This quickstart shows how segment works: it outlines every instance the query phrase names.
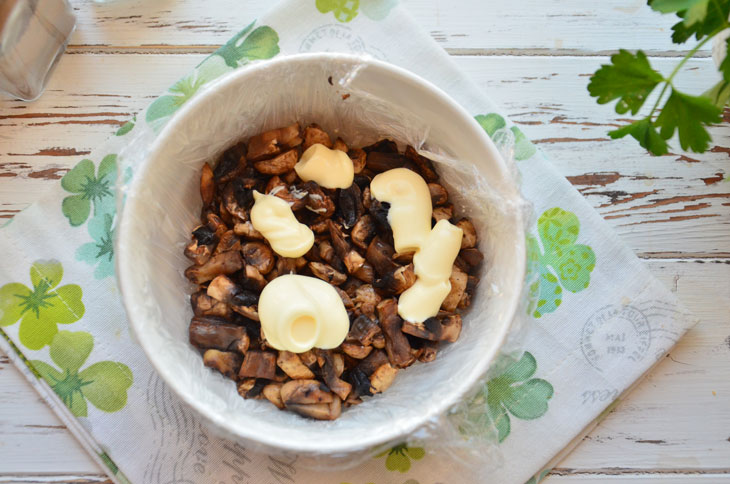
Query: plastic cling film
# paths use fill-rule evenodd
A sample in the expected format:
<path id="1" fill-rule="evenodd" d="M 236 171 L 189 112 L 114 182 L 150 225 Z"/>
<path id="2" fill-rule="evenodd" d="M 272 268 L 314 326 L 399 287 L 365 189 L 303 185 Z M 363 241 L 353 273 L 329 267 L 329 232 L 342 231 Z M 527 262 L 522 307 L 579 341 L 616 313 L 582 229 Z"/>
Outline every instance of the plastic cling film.
<path id="1" fill-rule="evenodd" d="M 371 58 L 337 54 L 305 54 L 251 63 L 205 86 L 160 129 L 139 121 L 119 158 L 120 170 L 118 200 L 124 204 L 116 240 L 117 274 L 133 332 L 161 377 L 180 398 L 193 407 L 216 434 L 244 443 L 249 448 L 273 454 L 296 452 L 303 464 L 320 468 L 350 467 L 398 444 L 419 445 L 427 452 L 448 453 L 455 458 L 484 469 L 486 457 L 495 467 L 501 465 L 496 430 L 483 401 L 489 369 L 502 347 L 517 356 L 526 314 L 524 223 L 530 212 L 516 186 L 510 148 L 502 149 L 504 159 L 472 117 L 440 91 L 414 75 Z M 384 393 L 365 398 L 362 404 L 346 408 L 336 421 L 313 421 L 277 409 L 265 401 L 241 399 L 234 383 L 204 367 L 198 351 L 188 343 L 191 286 L 182 273 L 190 263 L 182 253 L 201 214 L 200 171 L 205 162 L 213 164 L 227 148 L 260 132 L 296 123 L 305 126 L 315 121 L 334 138 L 341 137 L 349 147 L 363 147 L 385 137 L 395 140 L 402 150 L 408 144 L 432 160 L 454 206 L 454 220 L 468 216 L 478 231 L 479 248 L 485 256 L 478 275 L 480 279 L 470 307 L 463 314 L 463 328 L 458 342 L 441 345 L 435 361 L 415 364 L 399 372 L 393 385 Z"/>

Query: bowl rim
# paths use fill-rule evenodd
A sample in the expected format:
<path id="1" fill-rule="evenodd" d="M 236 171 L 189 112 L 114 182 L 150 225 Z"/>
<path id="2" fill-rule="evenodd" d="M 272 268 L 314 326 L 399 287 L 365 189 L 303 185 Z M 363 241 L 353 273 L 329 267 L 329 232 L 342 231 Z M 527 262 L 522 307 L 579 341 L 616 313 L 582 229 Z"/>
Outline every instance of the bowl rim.
<path id="1" fill-rule="evenodd" d="M 198 105 L 206 103 L 218 88 L 242 82 L 241 78 L 248 78 L 279 64 L 319 61 L 338 61 L 354 63 L 366 63 L 384 71 L 406 84 L 416 84 L 452 109 L 471 126 L 469 135 L 481 139 L 485 148 L 496 161 L 494 168 L 501 174 L 500 189 L 514 199 L 520 200 L 520 191 L 499 151 L 487 134 L 470 114 L 444 91 L 425 79 L 403 68 L 390 63 L 361 55 L 325 52 L 286 55 L 248 65 L 228 73 L 208 84 L 174 114 L 155 138 L 144 158 L 137 167 L 134 178 L 126 188 L 126 206 L 121 211 L 117 236 L 116 274 L 123 304 L 132 332 L 152 367 L 176 395 L 206 421 L 228 436 L 285 451 L 307 454 L 338 454 L 372 449 L 405 437 L 447 411 L 460 401 L 483 377 L 498 354 L 512 326 L 522 295 L 526 269 L 526 257 L 518 257 L 516 267 L 511 268 L 520 286 L 508 296 L 507 311 L 502 313 L 503 326 L 496 335 L 492 354 L 479 360 L 471 369 L 468 379 L 440 403 L 415 418 L 409 419 L 406 425 L 394 425 L 389 432 L 378 433 L 366 432 L 358 439 L 336 447 L 323 440 L 283 441 L 240 425 L 233 428 L 227 425 L 221 412 L 217 412 L 190 395 L 174 377 L 173 373 L 158 362 L 154 356 L 157 349 L 143 334 L 144 319 L 134 310 L 138 305 L 133 298 L 132 277 L 133 266 L 130 245 L 120 242 L 128 239 L 133 227 L 131 210 L 140 199 L 134 195 L 139 189 L 140 183 L 153 160 L 159 157 L 164 150 L 166 140 Z M 518 238 L 515 242 L 519 254 L 525 250 L 523 213 L 516 209 L 515 218 Z"/>

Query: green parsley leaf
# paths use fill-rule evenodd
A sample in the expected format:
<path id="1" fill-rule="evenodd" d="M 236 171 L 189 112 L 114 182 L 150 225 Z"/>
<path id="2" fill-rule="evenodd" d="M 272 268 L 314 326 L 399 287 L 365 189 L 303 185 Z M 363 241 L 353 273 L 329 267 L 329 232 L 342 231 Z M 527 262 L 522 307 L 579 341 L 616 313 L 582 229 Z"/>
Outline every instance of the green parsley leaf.
<path id="1" fill-rule="evenodd" d="M 704 97 L 708 97 L 713 103 L 713 104 L 719 108 L 723 108 L 730 100 L 730 82 L 725 80 L 721 80 L 714 86 L 709 90 L 703 94 Z"/>
<path id="2" fill-rule="evenodd" d="M 699 0 L 687 9 L 677 12 L 678 16 L 683 19 L 672 27 L 673 32 L 672 39 L 674 43 L 680 44 L 685 42 L 693 36 L 698 40 L 707 35 L 712 34 L 720 30 L 728 24 L 728 16 L 730 16 L 730 0 Z M 654 9 L 654 2 L 651 4 Z"/>
<path id="3" fill-rule="evenodd" d="M 598 104 L 604 104 L 618 98 L 615 110 L 621 115 L 631 109 L 632 115 L 637 113 L 650 93 L 663 79 L 662 75 L 652 68 L 645 54 L 639 50 L 635 55 L 623 49 L 611 57 L 612 65 L 603 65 L 591 78 L 588 88 L 590 95 L 597 98 Z"/>
<path id="4" fill-rule="evenodd" d="M 683 11 L 691 8 L 700 3 L 706 3 L 707 0 L 650 0 L 649 5 L 654 10 L 663 13 L 671 13 Z"/>
<path id="5" fill-rule="evenodd" d="M 721 109 L 715 106 L 709 98 L 684 94 L 673 89 L 671 94 L 655 122 L 656 126 L 661 128 L 660 134 L 665 139 L 671 138 L 675 131 L 678 130 L 680 145 L 685 150 L 689 149 L 695 152 L 704 152 L 707 148 L 711 138 L 704 126 L 721 121 Z"/>
<path id="6" fill-rule="evenodd" d="M 613 139 L 621 138 L 630 135 L 638 141 L 640 145 L 653 154 L 658 156 L 668 153 L 668 146 L 665 140 L 661 137 L 652 124 L 649 118 L 645 118 L 613 131 L 609 132 L 610 137 Z"/>

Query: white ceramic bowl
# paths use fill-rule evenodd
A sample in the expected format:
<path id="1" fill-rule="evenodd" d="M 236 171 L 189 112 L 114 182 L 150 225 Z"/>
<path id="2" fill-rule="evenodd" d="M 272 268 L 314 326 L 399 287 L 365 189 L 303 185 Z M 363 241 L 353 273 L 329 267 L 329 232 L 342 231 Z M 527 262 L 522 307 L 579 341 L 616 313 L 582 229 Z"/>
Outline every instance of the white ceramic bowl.
<path id="1" fill-rule="evenodd" d="M 172 390 L 221 434 L 264 450 L 287 450 L 307 456 L 331 455 L 350 456 L 377 446 L 396 442 L 417 429 L 433 424 L 468 392 L 487 370 L 507 334 L 519 301 L 525 270 L 524 235 L 517 188 L 493 143 L 472 117 L 441 90 L 413 74 L 384 62 L 341 54 L 320 53 L 284 57 L 252 65 L 224 76 L 184 105 L 162 130 L 125 192 L 127 198 L 119 226 L 117 244 L 117 272 L 124 303 L 133 332 L 153 366 Z M 400 373 L 390 390 L 344 412 L 337 421 L 327 422 L 310 420 L 279 410 L 267 402 L 239 398 L 234 383 L 204 367 L 198 351 L 188 343 L 187 330 L 192 314 L 188 301 L 191 287 L 182 274 L 190 263 L 182 253 L 200 213 L 199 170 L 204 162 L 214 160 L 227 147 L 263 130 L 294 122 L 318 122 L 327 130 L 340 135 L 353 147 L 390 135 L 399 141 L 424 142 L 424 146 L 453 160 L 439 165 L 458 211 L 476 221 L 486 259 L 480 285 L 467 314 L 459 341 L 442 349 L 435 362 L 414 365 Z"/>

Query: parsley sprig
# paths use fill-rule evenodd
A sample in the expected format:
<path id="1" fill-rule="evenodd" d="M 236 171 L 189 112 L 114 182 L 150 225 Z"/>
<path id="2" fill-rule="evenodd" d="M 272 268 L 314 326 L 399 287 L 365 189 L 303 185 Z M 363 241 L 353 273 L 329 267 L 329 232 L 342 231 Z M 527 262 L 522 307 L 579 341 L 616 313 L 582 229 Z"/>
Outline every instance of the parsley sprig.
<path id="1" fill-rule="evenodd" d="M 618 114 L 629 112 L 633 115 L 637 114 L 649 96 L 658 86 L 663 85 L 658 97 L 648 116 L 608 133 L 614 139 L 631 135 L 643 147 L 655 155 L 667 154 L 669 147 L 667 142 L 677 131 L 681 149 L 702 152 L 708 149 L 711 138 L 707 130 L 708 125 L 720 122 L 723 107 L 730 101 L 730 37 L 726 41 L 729 53 L 719 67 L 723 78 L 705 93 L 698 96 L 683 93 L 676 88 L 673 82 L 676 75 L 693 55 L 715 36 L 730 26 L 730 0 L 648 0 L 648 4 L 653 10 L 666 14 L 676 14 L 681 20 L 673 26 L 673 43 L 682 44 L 694 37 L 697 43 L 666 78 L 652 67 L 646 55 L 640 49 L 635 54 L 623 49 L 611 57 L 611 64 L 603 65 L 591 78 L 588 88 L 590 95 L 597 98 L 599 105 L 618 100 L 615 109 Z"/>

